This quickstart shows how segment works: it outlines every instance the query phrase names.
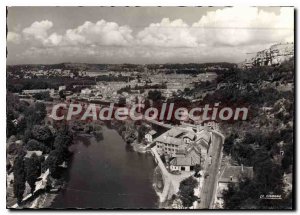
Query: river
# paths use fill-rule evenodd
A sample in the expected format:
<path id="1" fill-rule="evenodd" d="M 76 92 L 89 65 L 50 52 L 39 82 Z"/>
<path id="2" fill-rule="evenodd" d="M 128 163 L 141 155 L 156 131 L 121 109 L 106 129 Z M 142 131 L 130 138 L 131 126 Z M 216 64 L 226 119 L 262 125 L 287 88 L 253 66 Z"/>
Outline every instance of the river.
<path id="1" fill-rule="evenodd" d="M 121 137 L 115 130 L 103 126 L 103 140 L 98 141 L 94 138 L 78 138 L 71 149 L 74 153 L 72 160 L 66 172 L 67 184 L 58 194 L 51 206 L 53 208 L 75 208 L 112 209 L 116 208 L 137 209 L 141 208 L 150 209 L 158 208 L 158 198 L 153 188 L 153 173 L 155 166 L 155 162 L 150 154 L 141 154 L 133 151 L 131 147 L 126 144 Z"/>

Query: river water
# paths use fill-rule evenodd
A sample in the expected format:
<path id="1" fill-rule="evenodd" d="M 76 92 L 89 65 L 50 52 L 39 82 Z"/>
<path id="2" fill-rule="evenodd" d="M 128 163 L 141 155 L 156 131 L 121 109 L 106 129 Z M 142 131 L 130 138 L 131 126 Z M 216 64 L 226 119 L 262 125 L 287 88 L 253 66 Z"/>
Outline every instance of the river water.
<path id="1" fill-rule="evenodd" d="M 71 149 L 74 153 L 72 160 L 67 170 L 67 186 L 60 191 L 52 204 L 51 208 L 76 208 L 111 209 L 118 208 L 137 209 L 142 208 L 149 209 L 158 208 L 158 199 L 153 187 L 153 173 L 155 166 L 155 162 L 150 154 L 142 154 L 135 152 L 125 143 L 121 137 L 115 130 L 103 127 L 103 140 L 98 141 L 94 138 L 78 138 Z"/>

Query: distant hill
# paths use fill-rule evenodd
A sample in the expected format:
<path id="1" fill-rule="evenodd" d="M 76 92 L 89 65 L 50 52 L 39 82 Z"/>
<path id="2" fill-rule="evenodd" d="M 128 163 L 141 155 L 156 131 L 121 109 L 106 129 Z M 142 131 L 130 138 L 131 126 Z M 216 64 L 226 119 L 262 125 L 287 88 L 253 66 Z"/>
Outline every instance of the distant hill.
<path id="1" fill-rule="evenodd" d="M 204 63 L 198 64 L 194 63 L 182 64 L 127 64 L 100 64 L 78 63 L 72 63 L 66 62 L 68 63 L 52 64 L 27 64 L 19 65 L 7 65 L 7 71 L 9 72 L 17 70 L 48 70 L 52 69 L 71 70 L 91 71 L 95 72 L 108 71 L 106 70 L 113 71 L 133 71 L 131 70 L 140 71 L 144 71 L 144 68 L 150 69 L 167 70 L 176 70 L 184 72 L 185 71 L 190 72 L 188 71 L 193 70 L 214 69 L 228 69 L 236 67 L 237 65 L 233 63 L 222 62 L 214 63 Z"/>

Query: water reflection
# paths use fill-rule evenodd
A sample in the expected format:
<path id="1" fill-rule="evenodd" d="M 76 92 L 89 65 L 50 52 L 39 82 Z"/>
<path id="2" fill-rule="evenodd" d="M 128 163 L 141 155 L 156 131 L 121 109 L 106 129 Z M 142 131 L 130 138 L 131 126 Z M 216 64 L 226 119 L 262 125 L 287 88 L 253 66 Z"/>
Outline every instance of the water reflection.
<path id="1" fill-rule="evenodd" d="M 85 136 L 76 138 L 76 143 L 72 148 L 74 154 L 71 165 L 67 172 L 69 180 L 64 190 L 62 189 L 52 205 L 53 208 L 128 208 L 134 209 L 137 208 L 157 208 L 158 199 L 152 186 L 153 171 L 155 166 L 153 159 L 150 154 L 141 154 L 134 152 L 131 146 L 125 143 L 119 134 L 115 130 L 104 127 L 102 140 L 97 140 L 97 138 Z"/>

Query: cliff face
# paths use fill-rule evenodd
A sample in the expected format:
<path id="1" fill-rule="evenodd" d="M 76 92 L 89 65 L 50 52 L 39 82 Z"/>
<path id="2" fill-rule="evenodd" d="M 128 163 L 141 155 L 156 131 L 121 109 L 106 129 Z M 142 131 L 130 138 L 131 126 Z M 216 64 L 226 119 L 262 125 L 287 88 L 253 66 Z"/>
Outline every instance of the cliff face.
<path id="1" fill-rule="evenodd" d="M 268 49 L 266 49 L 258 52 L 252 57 L 247 59 L 242 63 L 242 67 L 246 67 L 247 68 L 255 66 L 273 66 L 280 65 L 281 63 L 294 57 L 294 43 L 280 43 L 278 44 L 273 45 Z"/>

